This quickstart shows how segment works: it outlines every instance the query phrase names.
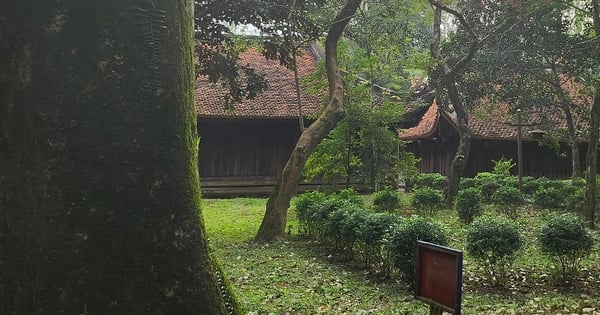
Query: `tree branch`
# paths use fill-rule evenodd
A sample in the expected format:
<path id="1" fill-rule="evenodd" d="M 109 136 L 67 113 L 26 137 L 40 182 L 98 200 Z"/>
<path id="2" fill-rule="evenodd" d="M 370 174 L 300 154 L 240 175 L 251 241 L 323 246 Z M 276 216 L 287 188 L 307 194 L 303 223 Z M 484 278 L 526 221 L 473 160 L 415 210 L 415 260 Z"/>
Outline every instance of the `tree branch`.
<path id="1" fill-rule="evenodd" d="M 345 28 L 356 11 L 362 0 L 346 0 L 344 5 L 335 18 L 329 29 L 325 43 L 327 72 L 329 87 L 329 92 L 330 96 L 333 95 L 335 89 L 341 88 L 342 83 L 342 79 L 337 60 L 337 43 Z"/>

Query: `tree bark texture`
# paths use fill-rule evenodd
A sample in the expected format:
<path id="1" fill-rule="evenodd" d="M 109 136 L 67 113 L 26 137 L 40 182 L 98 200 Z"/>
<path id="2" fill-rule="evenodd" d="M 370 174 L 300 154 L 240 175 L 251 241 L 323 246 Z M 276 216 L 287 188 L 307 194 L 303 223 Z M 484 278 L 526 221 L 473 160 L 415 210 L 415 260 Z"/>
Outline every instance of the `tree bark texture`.
<path id="1" fill-rule="evenodd" d="M 586 158 L 586 192 L 584 206 L 584 213 L 590 228 L 595 228 L 595 215 L 597 203 L 597 197 L 596 186 L 597 188 L 596 176 L 598 153 L 598 139 L 600 135 L 600 83 L 596 81 L 594 88 L 595 92 L 594 99 L 591 112 L 589 142 Z M 593 26 L 596 34 L 600 34 L 600 2 L 597 0 L 591 0 L 592 10 Z M 596 42 L 596 49 L 600 48 L 600 44 Z"/>
<path id="2" fill-rule="evenodd" d="M 446 196 L 446 203 L 451 204 L 459 189 L 460 180 L 462 176 L 470 152 L 471 140 L 471 133 L 468 124 L 468 115 L 456 84 L 456 75 L 461 72 L 472 59 L 478 49 L 480 42 L 472 32 L 469 26 L 462 16 L 457 12 L 449 9 L 440 3 L 430 0 L 430 2 L 434 7 L 434 16 L 433 35 L 430 50 L 433 57 L 440 62 L 439 66 L 442 71 L 442 87 L 446 90 L 447 94 L 456 114 L 459 139 L 459 143 L 451 165 Z M 457 17 L 461 21 L 461 25 L 471 33 L 472 41 L 466 54 L 452 67 L 447 64 L 440 52 L 439 48 L 441 37 L 441 17 L 442 11 L 446 11 Z"/>
<path id="3" fill-rule="evenodd" d="M 459 139 L 459 143 L 451 164 L 450 173 L 448 177 L 447 197 L 447 203 L 451 204 L 459 189 L 460 180 L 464 171 L 467 160 L 470 153 L 471 141 L 471 133 L 468 124 L 468 115 L 464 106 L 454 79 L 453 79 L 451 74 L 446 74 L 447 80 L 445 83 L 445 90 L 446 88 L 450 100 L 456 113 Z"/>
<path id="4" fill-rule="evenodd" d="M 588 223 L 590 228 L 595 228 L 595 215 L 597 204 L 597 196 L 596 188 L 597 184 L 596 177 L 596 171 L 598 156 L 598 139 L 600 135 L 600 97 L 598 93 L 600 86 L 597 85 L 591 112 L 589 142 L 588 150 L 586 156 L 586 171 L 585 175 L 586 181 L 586 190 L 584 206 L 584 214 L 585 218 Z"/>
<path id="5" fill-rule="evenodd" d="M 319 118 L 307 128 L 302 133 L 285 166 L 267 202 L 265 214 L 255 240 L 262 242 L 284 237 L 287 220 L 287 212 L 291 199 L 296 193 L 297 184 L 301 179 L 303 170 L 307 159 L 321 140 L 325 138 L 328 134 L 343 117 L 344 113 L 343 102 L 344 93 L 341 75 L 337 60 L 337 43 L 344 29 L 360 4 L 361 0 L 346 0 L 343 6 L 336 16 L 328 32 L 325 46 L 326 54 L 326 70 L 329 86 L 329 101 Z"/>
<path id="6" fill-rule="evenodd" d="M 196 121 L 193 100 L 192 31 L 192 2 L 183 0 L 157 1 L 144 0 L 58 1 L 5 0 L 0 3 L 0 169 L 0 314 L 226 314 L 210 257 L 199 210 Z"/>
<path id="7" fill-rule="evenodd" d="M 575 125 L 571 111 L 569 108 L 563 108 L 564 111 L 568 129 L 568 137 L 569 145 L 571 149 L 571 158 L 572 170 L 571 179 L 581 178 L 581 170 L 579 148 L 577 138 Z"/>

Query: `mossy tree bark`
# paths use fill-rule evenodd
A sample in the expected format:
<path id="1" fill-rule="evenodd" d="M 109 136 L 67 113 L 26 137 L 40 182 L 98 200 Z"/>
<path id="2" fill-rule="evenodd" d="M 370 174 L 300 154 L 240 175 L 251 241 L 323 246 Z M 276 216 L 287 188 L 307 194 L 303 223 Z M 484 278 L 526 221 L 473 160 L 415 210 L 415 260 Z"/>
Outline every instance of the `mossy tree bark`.
<path id="1" fill-rule="evenodd" d="M 343 101 L 344 92 L 341 75 L 337 60 L 337 43 L 345 27 L 356 11 L 362 0 L 346 0 L 343 6 L 335 18 L 328 32 L 325 46 L 326 54 L 326 70 L 329 86 L 329 102 L 320 117 L 307 128 L 302 133 L 285 166 L 267 202 L 265 214 L 255 240 L 262 242 L 284 237 L 287 219 L 287 212 L 291 198 L 295 195 L 298 183 L 301 179 L 303 170 L 307 159 L 321 140 L 329 133 L 342 118 L 344 114 Z"/>
<path id="2" fill-rule="evenodd" d="M 193 103 L 192 31 L 192 2 L 183 0 L 161 1 L 140 0 L 60 1 L 5 0 L 0 3 L 0 169 L 0 314 L 222 314 L 226 312 L 210 258 L 199 210 L 199 188 L 197 168 L 197 141 Z"/>

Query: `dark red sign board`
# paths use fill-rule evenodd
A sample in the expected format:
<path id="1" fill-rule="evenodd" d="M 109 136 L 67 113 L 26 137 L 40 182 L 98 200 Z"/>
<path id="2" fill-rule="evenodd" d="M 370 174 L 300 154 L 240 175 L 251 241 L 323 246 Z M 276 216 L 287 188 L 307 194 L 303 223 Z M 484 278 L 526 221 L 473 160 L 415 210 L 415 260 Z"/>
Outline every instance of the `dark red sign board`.
<path id="1" fill-rule="evenodd" d="M 429 304 L 452 314 L 460 315 L 461 311 L 462 285 L 462 268 L 463 256 L 461 251 L 438 245 L 421 241 L 417 241 L 416 274 L 415 273 L 416 282 L 416 287 L 415 294 L 416 298 Z"/>

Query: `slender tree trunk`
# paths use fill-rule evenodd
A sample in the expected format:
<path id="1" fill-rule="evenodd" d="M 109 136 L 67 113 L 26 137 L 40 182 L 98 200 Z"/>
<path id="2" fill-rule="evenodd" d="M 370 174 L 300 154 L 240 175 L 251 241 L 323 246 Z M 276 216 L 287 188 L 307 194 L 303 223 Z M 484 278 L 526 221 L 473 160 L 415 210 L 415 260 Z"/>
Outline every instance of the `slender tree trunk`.
<path id="1" fill-rule="evenodd" d="M 595 94 L 591 112 L 590 125 L 589 144 L 586 159 L 586 191 L 584 207 L 584 212 L 590 228 L 595 228 L 595 215 L 597 203 L 596 188 L 596 175 L 598 152 L 598 138 L 600 135 L 600 97 L 599 93 L 600 89 L 600 84 L 595 84 Z M 593 24 L 596 34 L 600 34 L 600 4 L 598 0 L 592 0 L 592 12 Z M 596 49 L 600 48 L 598 43 L 596 43 Z"/>
<path id="2" fill-rule="evenodd" d="M 586 180 L 586 190 L 584 206 L 584 214 L 587 221 L 588 221 L 589 227 L 593 229 L 595 226 L 595 211 L 597 204 L 596 188 L 597 184 L 596 179 L 596 174 L 598 154 L 598 139 L 600 135 L 600 96 L 598 93 L 600 86 L 596 86 L 596 93 L 595 95 L 591 113 L 590 124 L 589 145 L 586 157 L 586 172 L 585 176 Z"/>
<path id="3" fill-rule="evenodd" d="M 571 149 L 572 169 L 572 174 L 571 176 L 573 179 L 581 177 L 581 170 L 579 149 L 577 140 L 576 131 L 574 123 L 572 114 L 569 108 L 563 108 L 563 111 L 565 114 L 568 130 L 569 145 Z"/>
<path id="4" fill-rule="evenodd" d="M 287 219 L 287 212 L 291 198 L 295 195 L 298 182 L 299 182 L 307 159 L 321 140 L 330 132 L 344 115 L 343 102 L 344 91 L 341 75 L 337 60 L 337 43 L 345 27 L 360 4 L 361 0 L 346 0 L 342 8 L 335 18 L 329 30 L 326 41 L 326 70 L 329 83 L 329 102 L 321 116 L 302 133 L 275 186 L 267 202 L 265 214 L 258 232 L 255 238 L 258 241 L 268 241 L 285 236 L 285 231 Z"/>
<path id="5" fill-rule="evenodd" d="M 449 98 L 452 103 L 456 113 L 458 128 L 459 143 L 452 162 L 448 179 L 448 186 L 446 198 L 447 203 L 451 204 L 459 189 L 460 180 L 463 174 L 466 163 L 470 154 L 471 140 L 471 133 L 468 124 L 468 115 L 466 111 L 454 79 L 452 75 L 448 74 L 447 77 L 449 78 L 445 85 Z"/>
<path id="6" fill-rule="evenodd" d="M 448 177 L 448 185 L 446 197 L 446 203 L 451 204 L 458 191 L 461 178 L 470 152 L 471 138 L 471 134 L 468 125 L 468 115 L 456 84 L 456 75 L 461 72 L 472 59 L 478 49 L 479 41 L 474 34 L 471 33 L 473 42 L 472 42 L 466 55 L 462 57 L 452 69 L 444 60 L 440 53 L 439 47 L 441 38 L 441 16 L 444 6 L 437 2 L 430 0 L 430 2 L 434 7 L 434 14 L 433 35 L 430 49 L 432 56 L 440 62 L 439 66 L 443 72 L 442 84 L 454 109 L 456 114 L 459 139 L 459 144 L 455 153 L 450 169 L 450 173 Z M 463 20 L 461 24 L 466 29 L 470 30 L 469 25 Z M 458 17 L 463 17 L 453 10 L 452 14 Z"/>
<path id="7" fill-rule="evenodd" d="M 574 179 L 582 176 L 581 172 L 580 157 L 575 126 L 571 109 L 575 106 L 569 96 L 565 92 L 561 84 L 559 72 L 554 64 L 550 65 L 554 78 L 553 84 L 560 99 L 561 103 L 559 107 L 564 113 L 567 124 L 569 145 L 571 149 L 572 171 L 571 177 Z"/>
<path id="8" fill-rule="evenodd" d="M 183 0 L 161 1 L 138 0 L 60 1 L 3 0 L 0 4 L 0 170 L 0 314 L 222 314 L 226 312 L 210 258 L 199 210 L 199 190 L 196 146 L 197 142 L 193 96 L 192 37 L 192 2 Z"/>

